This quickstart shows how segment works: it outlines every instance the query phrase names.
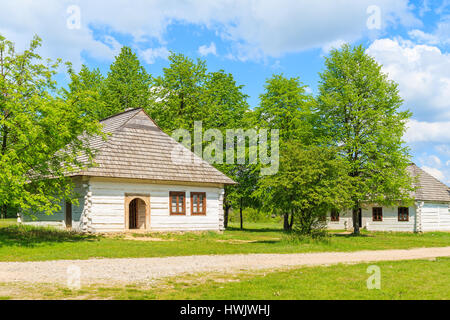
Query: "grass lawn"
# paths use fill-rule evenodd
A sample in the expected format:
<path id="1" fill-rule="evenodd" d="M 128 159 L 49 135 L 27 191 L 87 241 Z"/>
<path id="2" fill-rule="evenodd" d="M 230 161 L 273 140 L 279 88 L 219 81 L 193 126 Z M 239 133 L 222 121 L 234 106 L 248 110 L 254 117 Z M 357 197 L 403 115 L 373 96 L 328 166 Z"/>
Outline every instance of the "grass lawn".
<path id="1" fill-rule="evenodd" d="M 173 233 L 161 233 L 117 235 L 111 236 L 85 235 L 48 228 L 16 225 L 13 220 L 0 220 L 0 261 L 29 261 L 67 259 L 87 259 L 97 257 L 117 258 L 128 257 L 153 257 L 210 254 L 267 253 L 290 253 L 336 251 L 378 250 L 383 249 L 401 249 L 419 247 L 427 247 L 450 246 L 450 233 L 438 232 L 419 234 L 407 233 L 365 232 L 360 236 L 333 234 L 327 239 L 322 241 L 307 240 L 303 241 L 294 241 L 281 230 L 281 224 L 268 223 L 245 223 L 245 230 L 239 230 L 236 225 L 232 225 L 228 230 L 222 233 L 211 232 Z"/>
<path id="2" fill-rule="evenodd" d="M 237 274 L 197 274 L 167 279 L 145 284 L 132 284 L 120 286 L 94 286 L 84 287 L 80 290 L 70 290 L 61 286 L 14 284 L 0 284 L 0 296 L 4 299 L 161 299 L 238 299 L 378 299 L 450 299 L 450 258 L 439 258 L 435 260 L 420 260 L 385 262 L 375 263 L 380 267 L 381 281 L 381 289 L 368 289 L 366 283 L 369 275 L 366 268 L 372 264 L 336 265 L 324 267 L 305 267 L 297 269 L 249 272 Z"/>

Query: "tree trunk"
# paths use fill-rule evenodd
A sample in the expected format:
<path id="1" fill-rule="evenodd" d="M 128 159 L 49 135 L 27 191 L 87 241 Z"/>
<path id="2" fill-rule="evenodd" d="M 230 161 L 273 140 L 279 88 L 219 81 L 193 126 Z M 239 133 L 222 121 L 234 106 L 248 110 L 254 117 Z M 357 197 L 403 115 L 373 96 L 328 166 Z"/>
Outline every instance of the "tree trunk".
<path id="1" fill-rule="evenodd" d="M 292 212 L 291 214 L 289 226 L 289 230 L 292 230 L 293 226 L 294 215 Z"/>
<path id="2" fill-rule="evenodd" d="M 283 227 L 284 231 L 289 231 L 289 215 L 288 213 L 284 213 L 284 222 Z"/>
<path id="3" fill-rule="evenodd" d="M 360 234 L 359 217 L 359 208 L 353 208 L 352 212 L 352 216 L 354 231 L 352 232 L 356 235 L 358 235 Z"/>
<path id="4" fill-rule="evenodd" d="M 224 216 L 224 228 L 226 229 L 228 227 L 228 223 L 229 211 L 230 207 L 229 205 L 225 205 Z"/>
<path id="5" fill-rule="evenodd" d="M 1 208 L 1 218 L 4 219 L 6 218 L 7 212 L 7 207 L 6 205 L 2 205 Z"/>
<path id="6" fill-rule="evenodd" d="M 243 199 L 241 196 L 240 201 L 240 229 L 243 230 L 243 211 L 242 213 L 243 209 Z"/>

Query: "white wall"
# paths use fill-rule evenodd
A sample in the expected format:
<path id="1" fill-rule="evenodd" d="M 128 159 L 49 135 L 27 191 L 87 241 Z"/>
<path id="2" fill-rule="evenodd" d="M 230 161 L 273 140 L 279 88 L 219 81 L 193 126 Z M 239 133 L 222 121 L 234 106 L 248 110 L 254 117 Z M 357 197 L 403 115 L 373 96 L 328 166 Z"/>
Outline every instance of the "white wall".
<path id="1" fill-rule="evenodd" d="M 450 231 L 450 220 L 449 203 L 424 203 L 424 204 L 421 210 L 422 226 L 422 231 Z"/>
<path id="2" fill-rule="evenodd" d="M 383 221 L 373 221 L 372 216 L 372 207 L 379 207 L 376 205 L 370 205 L 362 208 L 362 223 L 361 227 L 374 231 L 398 231 L 411 232 L 415 231 L 416 210 L 415 206 L 409 206 L 409 221 L 398 221 L 398 207 L 383 207 Z M 353 228 L 352 215 L 351 211 L 340 212 L 340 217 L 338 222 L 331 221 L 330 217 L 330 213 L 328 213 L 327 220 L 328 228 L 333 230 L 344 229 L 349 229 Z"/>
<path id="3" fill-rule="evenodd" d="M 43 212 L 33 213 L 36 218 L 34 221 L 30 215 L 22 214 L 21 217 L 22 222 L 26 224 L 41 226 L 52 226 L 56 227 L 65 228 L 65 211 L 66 207 L 65 200 L 61 200 L 59 204 L 61 209 L 57 211 L 52 214 L 48 215 Z M 81 180 L 82 179 L 74 179 L 74 192 L 77 196 L 78 200 L 78 205 L 72 205 L 72 229 L 76 230 L 80 230 L 80 224 L 81 218 L 85 205 L 85 198 L 86 191 Z"/>
<path id="4" fill-rule="evenodd" d="M 219 230 L 220 220 L 222 213 L 222 204 L 220 200 L 220 195 L 223 188 L 215 187 L 204 187 L 181 185 L 159 184 L 151 184 L 138 181 L 134 182 L 127 180 L 99 178 L 90 178 L 92 207 L 91 214 L 93 231 L 99 232 L 118 231 L 123 231 L 125 227 L 125 193 L 150 194 L 150 228 L 154 231 L 166 231 L 209 230 Z M 186 216 L 169 215 L 169 191 L 184 191 L 186 194 Z M 190 192 L 206 192 L 207 201 L 206 199 L 207 207 L 206 216 L 190 216 Z"/>

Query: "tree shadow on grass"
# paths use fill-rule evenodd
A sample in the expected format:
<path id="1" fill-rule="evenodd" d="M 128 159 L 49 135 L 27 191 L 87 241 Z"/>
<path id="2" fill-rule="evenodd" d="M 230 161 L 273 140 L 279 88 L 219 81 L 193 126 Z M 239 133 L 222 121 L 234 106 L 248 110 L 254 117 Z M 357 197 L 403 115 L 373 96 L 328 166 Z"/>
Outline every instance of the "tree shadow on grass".
<path id="1" fill-rule="evenodd" d="M 374 235 L 366 234 L 360 234 L 348 233 L 350 234 L 344 233 L 331 233 L 330 235 L 331 237 L 346 238 L 367 238 L 374 237 Z"/>
<path id="2" fill-rule="evenodd" d="M 68 242 L 94 241 L 98 240 L 98 236 L 92 235 L 84 234 L 73 231 L 60 230 L 55 228 L 47 227 L 41 227 L 22 225 L 11 225 L 11 226 L 0 228 L 0 247 L 10 246 L 34 247 L 40 244 L 50 244 Z"/>
<path id="3" fill-rule="evenodd" d="M 254 233 L 271 232 L 285 232 L 280 228 L 247 228 L 241 229 L 238 227 L 228 227 L 227 226 L 226 231 L 242 231 Z"/>

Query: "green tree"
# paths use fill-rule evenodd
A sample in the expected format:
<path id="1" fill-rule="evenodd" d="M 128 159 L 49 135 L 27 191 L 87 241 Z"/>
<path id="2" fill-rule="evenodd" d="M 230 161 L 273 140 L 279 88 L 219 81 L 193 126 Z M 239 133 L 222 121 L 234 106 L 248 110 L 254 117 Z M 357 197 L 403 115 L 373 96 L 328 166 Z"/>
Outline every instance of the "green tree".
<path id="1" fill-rule="evenodd" d="M 150 113 L 160 127 L 169 132 L 173 130 L 181 128 L 193 131 L 194 121 L 203 120 L 208 117 L 208 110 L 202 101 L 203 97 L 205 83 L 207 79 L 207 71 L 206 62 L 200 59 L 195 62 L 191 59 L 182 54 L 177 54 L 173 53 L 169 56 L 170 66 L 163 69 L 163 75 L 156 78 L 153 93 L 155 102 Z"/>
<path id="2" fill-rule="evenodd" d="M 273 129 L 280 129 L 280 148 L 283 148 L 284 144 L 296 141 L 301 142 L 305 144 L 312 143 L 313 131 L 311 117 L 311 105 L 313 101 L 312 97 L 306 93 L 306 88 L 298 78 L 287 78 L 282 75 L 274 75 L 266 81 L 264 93 L 260 95 L 260 105 L 253 111 L 254 124 L 260 128 Z M 283 215 L 285 231 L 291 229 L 293 222 L 293 211 L 284 211 L 274 210 Z M 264 190 L 260 193 L 264 198 Z"/>
<path id="3" fill-rule="evenodd" d="M 67 100 L 71 97 L 83 96 L 76 101 L 82 101 L 83 105 L 79 104 L 77 108 L 83 109 L 93 117 L 99 120 L 103 118 L 109 112 L 106 105 L 101 96 L 104 86 L 104 78 L 99 69 L 98 68 L 91 70 L 85 65 L 82 65 L 80 72 L 77 75 L 69 64 L 69 72 L 71 80 L 68 86 L 68 90 L 63 89 Z"/>
<path id="4" fill-rule="evenodd" d="M 136 108 L 141 107 L 145 109 L 149 107 L 152 95 L 150 88 L 152 82 L 152 78 L 141 64 L 135 53 L 129 47 L 123 46 L 119 55 L 111 65 L 107 77 L 104 82 L 104 86 L 101 95 L 106 107 L 100 116 L 103 118 L 118 113 L 130 108 Z"/>
<path id="5" fill-rule="evenodd" d="M 49 213 L 59 209 L 59 200 L 63 198 L 70 199 L 73 195 L 73 186 L 70 178 L 65 175 L 87 165 L 77 159 L 82 152 L 92 161 L 92 154 L 85 140 L 91 135 L 100 133 L 98 122 L 77 106 L 83 105 L 83 96 L 66 98 L 63 92 L 57 88 L 57 84 L 53 79 L 60 62 L 45 61 L 35 52 L 41 43 L 41 39 L 35 35 L 29 48 L 22 53 L 17 53 L 12 42 L 0 35 L 0 205 L 4 209 L 8 207 L 21 208 L 25 214 L 31 210 Z"/>
<path id="6" fill-rule="evenodd" d="M 386 75 L 381 72 L 381 66 L 371 57 L 365 53 L 365 49 L 361 45 L 353 48 L 349 45 L 345 45 L 339 50 L 332 50 L 325 61 L 326 69 L 320 75 L 320 81 L 317 111 L 323 136 L 323 144 L 339 147 L 339 153 L 348 165 L 347 175 L 351 177 L 352 186 L 351 190 L 354 233 L 359 234 L 358 212 L 363 202 L 369 202 L 389 205 L 401 201 L 410 202 L 409 192 L 412 188 L 411 179 L 407 173 L 406 168 L 410 162 L 409 150 L 404 144 L 402 138 L 406 128 L 406 122 L 411 115 L 409 111 L 399 111 L 402 103 L 396 83 L 387 79 Z"/>
<path id="7" fill-rule="evenodd" d="M 279 172 L 275 175 L 266 176 L 260 179 L 256 194 L 264 199 L 263 208 L 277 214 L 289 212 L 291 216 L 290 226 L 303 235 L 314 235 L 320 233 L 326 225 L 321 218 L 325 216 L 328 210 L 332 208 L 342 209 L 351 204 L 350 194 L 344 192 L 350 187 L 350 180 L 346 173 L 346 162 L 339 158 L 333 147 L 325 147 L 310 145 L 306 146 L 295 140 L 284 144 L 281 155 Z"/>
<path id="8" fill-rule="evenodd" d="M 299 78 L 287 78 L 281 75 L 274 75 L 266 81 L 264 93 L 260 95 L 260 105 L 254 109 L 255 122 L 260 128 L 276 129 L 280 129 L 280 142 L 282 143 L 293 140 L 299 140 L 303 141 L 312 137 L 310 124 L 312 97 L 306 93 L 306 86 L 302 84 Z"/>

